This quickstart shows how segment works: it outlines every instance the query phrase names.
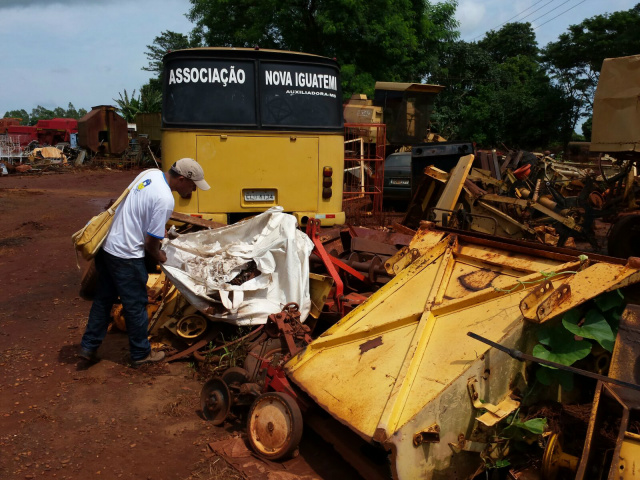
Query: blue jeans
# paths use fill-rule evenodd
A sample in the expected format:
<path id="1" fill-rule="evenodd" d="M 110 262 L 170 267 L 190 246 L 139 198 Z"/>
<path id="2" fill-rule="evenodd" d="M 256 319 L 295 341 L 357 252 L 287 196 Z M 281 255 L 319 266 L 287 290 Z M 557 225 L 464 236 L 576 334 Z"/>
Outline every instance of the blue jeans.
<path id="1" fill-rule="evenodd" d="M 151 352 L 150 344 L 148 340 L 148 317 L 146 308 L 148 301 L 146 285 L 148 275 L 145 265 L 144 258 L 134 259 L 125 259 L 114 256 L 100 249 L 95 258 L 95 262 L 97 274 L 97 291 L 90 311 L 86 330 L 82 338 L 81 345 L 84 349 L 94 352 L 98 349 L 107 333 L 107 329 L 111 319 L 110 313 L 113 306 L 119 296 L 123 307 L 123 312 L 129 339 L 130 353 L 132 361 L 143 359 Z"/>

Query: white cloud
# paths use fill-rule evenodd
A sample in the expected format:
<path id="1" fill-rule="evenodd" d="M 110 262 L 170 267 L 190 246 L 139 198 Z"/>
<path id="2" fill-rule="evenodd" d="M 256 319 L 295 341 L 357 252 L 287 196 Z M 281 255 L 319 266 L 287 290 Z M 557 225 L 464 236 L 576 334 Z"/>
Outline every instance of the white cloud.
<path id="1" fill-rule="evenodd" d="M 456 14 L 456 18 L 460 24 L 460 31 L 463 38 L 485 26 L 486 22 L 485 17 L 486 8 L 485 5 L 477 1 L 471 0 L 463 0 L 459 5 Z"/>

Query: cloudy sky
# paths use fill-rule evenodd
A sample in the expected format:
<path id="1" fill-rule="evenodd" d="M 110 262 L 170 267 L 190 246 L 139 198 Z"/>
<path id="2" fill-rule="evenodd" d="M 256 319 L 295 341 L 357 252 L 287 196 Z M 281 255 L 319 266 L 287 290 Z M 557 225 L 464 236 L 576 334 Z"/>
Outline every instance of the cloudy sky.
<path id="1" fill-rule="evenodd" d="M 93 105 L 113 104 L 113 98 L 125 89 L 130 93 L 146 82 L 150 74 L 140 69 L 148 63 L 144 54 L 146 48 L 161 31 L 167 30 L 188 33 L 192 26 L 185 17 L 190 5 L 189 0 L 0 0 L 0 117 L 8 110 L 25 108 L 29 113 L 36 105 L 52 108 L 72 102 L 76 108 L 90 109 Z M 520 20 L 533 22 L 540 46 L 552 41 L 571 24 L 579 23 L 585 18 L 599 14 L 632 8 L 639 0 L 459 0 L 457 15 L 462 39 L 469 41 L 480 38 L 488 29 L 498 29 L 503 22 Z"/>

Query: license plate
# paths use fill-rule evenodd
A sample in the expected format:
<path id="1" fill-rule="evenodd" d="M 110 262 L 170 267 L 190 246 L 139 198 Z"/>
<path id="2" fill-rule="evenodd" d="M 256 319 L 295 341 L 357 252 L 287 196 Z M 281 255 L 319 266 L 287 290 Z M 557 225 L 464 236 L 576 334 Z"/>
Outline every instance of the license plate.
<path id="1" fill-rule="evenodd" d="M 404 185 L 408 186 L 410 182 L 409 179 L 390 179 L 390 184 L 393 185 Z"/>
<path id="2" fill-rule="evenodd" d="M 274 202 L 276 197 L 275 190 L 267 190 L 258 189 L 254 190 L 244 190 L 244 201 L 249 202 Z"/>

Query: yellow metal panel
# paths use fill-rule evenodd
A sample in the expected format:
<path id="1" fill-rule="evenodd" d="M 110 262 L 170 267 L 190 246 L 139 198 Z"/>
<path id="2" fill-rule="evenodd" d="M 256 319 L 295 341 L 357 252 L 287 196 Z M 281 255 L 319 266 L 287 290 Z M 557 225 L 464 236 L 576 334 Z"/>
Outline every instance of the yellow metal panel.
<path id="1" fill-rule="evenodd" d="M 575 257 L 561 256 L 569 262 L 521 256 L 505 244 L 502 248 L 482 246 L 450 234 L 435 245 L 427 241 L 421 256 L 400 271 L 391 281 L 285 365 L 290 378 L 336 418 L 368 440 L 380 442 L 393 449 L 393 468 L 397 478 L 430 477 L 433 472 L 473 472 L 478 467 L 465 456 L 452 457 L 448 443 L 458 443 L 459 435 L 472 436 L 477 414 L 467 391 L 468 380 L 476 378 L 479 397 L 493 404 L 505 399 L 515 378 L 522 378 L 523 365 L 494 349 L 467 336 L 468 330 L 511 348 L 526 350 L 536 326 L 524 320 L 520 307 L 521 301 L 548 280 L 549 273 L 559 274 L 552 277 L 553 283 L 570 285 L 571 295 L 549 308 L 552 317 L 601 293 L 640 280 L 640 273 L 634 268 L 604 263 L 591 264 Z M 440 427 L 441 443 L 414 447 L 411 438 L 436 422 Z M 462 283 L 471 275 L 477 274 L 470 288 Z M 436 232 L 420 231 L 416 236 L 428 238 Z"/>
<path id="2" fill-rule="evenodd" d="M 323 371 L 322 385 L 314 389 L 312 396 L 319 405 L 330 406 L 331 413 L 337 418 L 348 422 L 350 427 L 366 439 L 372 436 L 378 424 L 380 414 L 386 403 L 404 359 L 404 355 L 414 334 L 417 322 L 375 336 L 327 346 L 323 350 L 322 354 L 315 357 L 314 361 L 306 363 L 295 371 L 296 382 L 304 385 L 318 382 L 318 372 Z M 366 351 L 362 352 L 367 346 L 367 341 L 372 345 L 381 344 Z"/>
<path id="3" fill-rule="evenodd" d="M 204 172 L 211 189 L 204 192 L 199 192 L 198 206 L 200 212 L 228 212 L 261 211 L 273 205 L 281 205 L 285 211 L 300 210 L 316 210 L 318 206 L 318 186 L 315 182 L 311 183 L 307 179 L 317 179 L 320 174 L 318 162 L 318 138 L 298 136 L 292 137 L 280 137 L 236 135 L 198 135 L 197 140 L 197 160 L 203 167 Z M 272 190 L 275 194 L 275 202 L 244 202 L 243 191 L 248 189 L 261 190 Z"/>
<path id="4" fill-rule="evenodd" d="M 503 251 L 482 246 L 469 244 L 460 244 L 455 252 L 461 257 L 473 258 L 486 264 L 507 267 L 526 273 L 530 273 L 544 271 L 548 271 L 558 265 L 559 261 L 525 254 L 514 255 L 512 252 Z"/>
<path id="5" fill-rule="evenodd" d="M 528 292 L 523 290 L 460 311 L 456 311 L 440 316 L 435 316 L 435 325 L 421 359 L 417 374 L 413 382 L 416 387 L 407 398 L 394 430 L 403 425 L 419 412 L 428 402 L 432 400 L 450 383 L 465 372 L 471 363 L 491 348 L 482 344 L 465 335 L 470 330 L 493 341 L 500 342 L 505 333 L 515 324 L 523 321 L 519 309 L 519 302 Z"/>
<path id="6" fill-rule="evenodd" d="M 618 471 L 616 472 L 619 476 L 613 478 L 618 478 L 621 480 L 627 480 L 632 479 L 636 480 L 640 479 L 640 435 L 629 432 L 625 432 L 623 441 L 620 449 L 618 465 Z"/>
<path id="7" fill-rule="evenodd" d="M 226 213 L 263 211 L 277 202 L 258 202 L 242 205 L 242 188 L 277 189 L 276 200 L 287 212 L 294 214 L 300 223 L 305 223 L 308 217 L 320 218 L 323 227 L 344 223 L 345 215 L 342 209 L 342 191 L 344 168 L 343 136 L 339 134 L 282 132 L 231 132 L 187 130 L 164 130 L 162 135 L 163 163 L 162 167 L 165 171 L 177 160 L 184 157 L 195 158 L 203 167 L 207 181 L 213 188 L 207 192 L 196 190 L 190 200 L 185 200 L 174 194 L 176 211 L 191 214 L 198 214 L 226 224 Z M 332 194 L 330 198 L 322 198 L 323 179 L 321 170 L 325 167 L 332 167 Z M 228 144 L 221 146 L 223 137 Z"/>
<path id="8" fill-rule="evenodd" d="M 474 155 L 467 155 L 460 158 L 458 163 L 451 173 L 444 190 L 436 206 L 436 209 L 453 210 L 458 201 L 459 196 L 465 181 L 473 163 Z M 442 224 L 442 216 L 446 213 L 441 210 L 435 210 L 436 222 Z"/>
<path id="9" fill-rule="evenodd" d="M 444 299 L 449 300 L 465 297 L 471 293 L 477 291 L 490 287 L 503 288 L 505 286 L 513 283 L 513 275 L 506 275 L 502 273 L 502 269 L 495 267 L 489 268 L 485 265 L 484 267 L 469 264 L 461 261 L 457 261 L 446 289 Z"/>

